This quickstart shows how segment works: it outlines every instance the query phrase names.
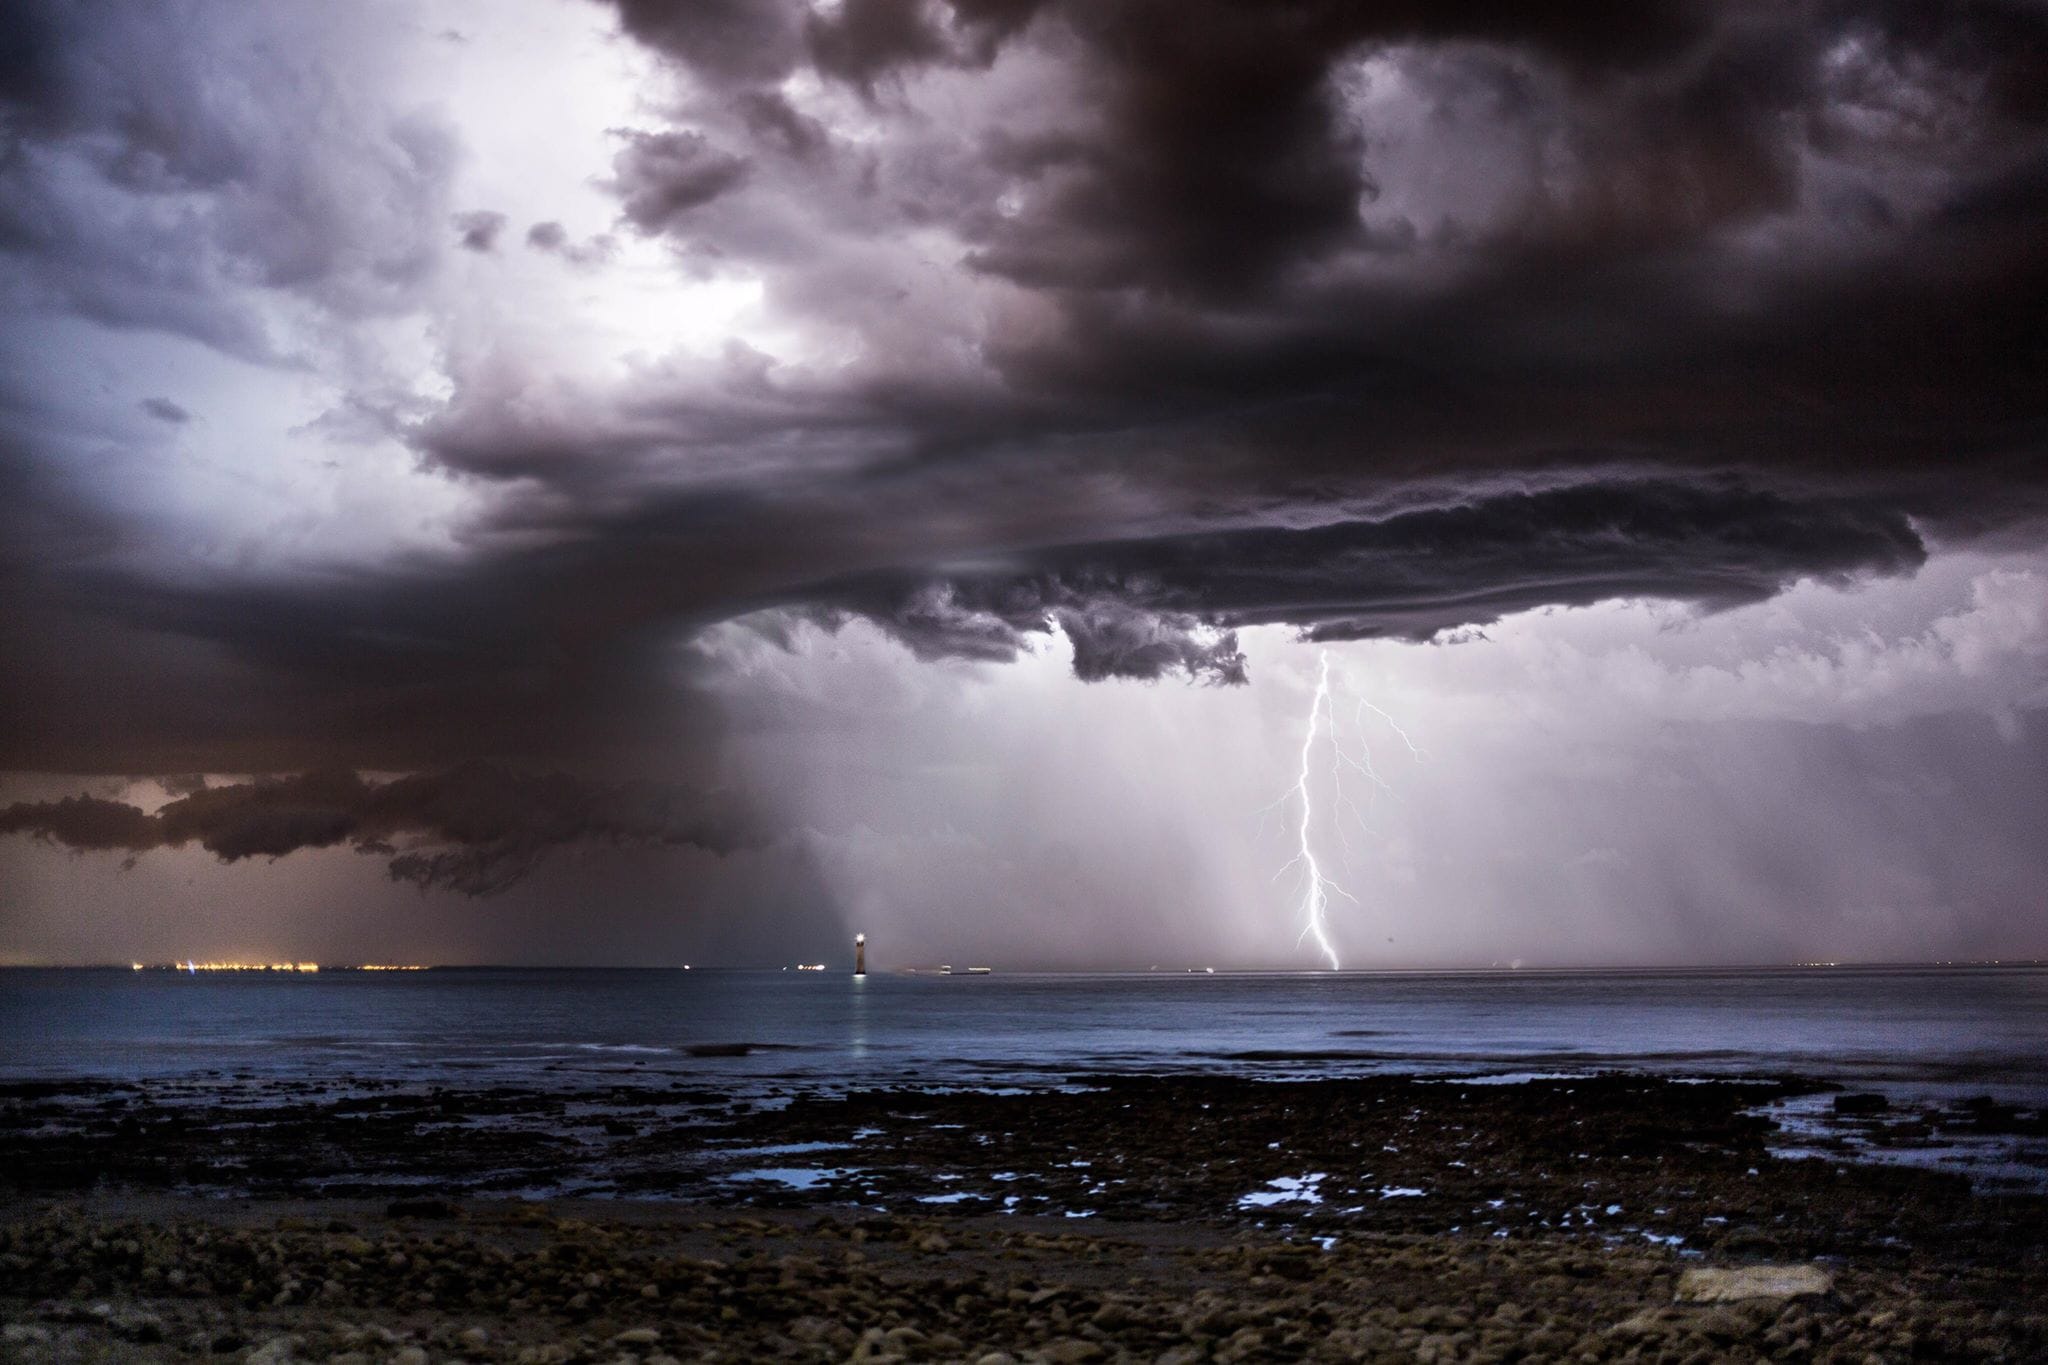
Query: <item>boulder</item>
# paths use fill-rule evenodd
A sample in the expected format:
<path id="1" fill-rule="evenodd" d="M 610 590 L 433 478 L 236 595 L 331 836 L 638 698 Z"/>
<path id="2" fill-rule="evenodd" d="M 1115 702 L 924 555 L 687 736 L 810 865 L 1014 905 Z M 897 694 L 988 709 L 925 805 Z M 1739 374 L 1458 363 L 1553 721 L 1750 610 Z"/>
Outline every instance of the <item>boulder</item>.
<path id="1" fill-rule="evenodd" d="M 1802 1296 L 1826 1294 L 1833 1286 L 1832 1274 L 1820 1266 L 1801 1264 L 1688 1269 L 1681 1274 L 1674 1300 L 1681 1303 L 1721 1303 L 1752 1299 L 1789 1299 Z"/>

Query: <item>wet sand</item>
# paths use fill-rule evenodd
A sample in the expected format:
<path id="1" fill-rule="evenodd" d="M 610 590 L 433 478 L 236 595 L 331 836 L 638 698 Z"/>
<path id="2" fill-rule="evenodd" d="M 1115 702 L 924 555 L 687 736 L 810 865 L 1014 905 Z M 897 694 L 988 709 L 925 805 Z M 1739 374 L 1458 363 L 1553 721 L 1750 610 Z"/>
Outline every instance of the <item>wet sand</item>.
<path id="1" fill-rule="evenodd" d="M 875 1092 L 741 1100 L 675 1087 L 322 1095 L 243 1089 L 226 1102 L 171 1088 L 12 1087 L 0 1092 L 0 1353 L 9 1359 L 476 1360 L 995 1360 L 2048 1359 L 2048 1199 L 1932 1169 L 1781 1157 L 1776 1113 L 1818 1087 L 1793 1078 L 1704 1084 L 1608 1075 L 1493 1085 L 1397 1078 L 1281 1083 L 1192 1077 L 1098 1078 L 1054 1094 Z M 1905 1143 L 1981 1127 L 2027 1130 L 2041 1115 L 1992 1107 L 1896 1116 L 1847 1100 L 1838 1142 L 1898 1128 Z"/>

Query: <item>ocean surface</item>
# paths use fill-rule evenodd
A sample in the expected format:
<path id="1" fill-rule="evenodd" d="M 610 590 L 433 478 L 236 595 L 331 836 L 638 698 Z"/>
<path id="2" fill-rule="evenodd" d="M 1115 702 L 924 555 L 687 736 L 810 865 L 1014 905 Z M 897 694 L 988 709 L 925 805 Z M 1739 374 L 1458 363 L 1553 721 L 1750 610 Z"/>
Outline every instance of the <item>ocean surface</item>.
<path id="1" fill-rule="evenodd" d="M 1091 1072 L 1209 1071 L 1267 1078 L 1410 1072 L 1503 1077 L 1627 1068 L 1690 1076 L 1789 1071 L 1911 1099 L 1986 1095 L 2020 1105 L 2048 1104 L 2048 967 L 1970 967 L 1603 972 L 909 976 L 767 971 L 442 969 L 404 973 L 233 974 L 114 969 L 0 969 L 0 1079 L 282 1079 L 344 1088 L 359 1080 L 438 1085 L 586 1086 L 605 1077 L 712 1082 L 740 1092 L 883 1085 L 1039 1087 Z"/>

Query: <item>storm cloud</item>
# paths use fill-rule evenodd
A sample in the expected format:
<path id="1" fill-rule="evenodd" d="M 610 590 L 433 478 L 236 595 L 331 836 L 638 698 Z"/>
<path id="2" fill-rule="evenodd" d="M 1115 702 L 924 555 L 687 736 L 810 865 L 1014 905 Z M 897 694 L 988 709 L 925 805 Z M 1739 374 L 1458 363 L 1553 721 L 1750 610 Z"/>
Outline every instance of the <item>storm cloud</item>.
<path id="1" fill-rule="evenodd" d="M 1303 530 L 1258 529 L 1039 552 L 1034 572 L 958 570 L 947 578 L 863 585 L 841 599 L 927 657 L 960 653 L 1005 659 L 1022 647 L 1024 634 L 1061 626 L 1073 642 L 1076 673 L 1086 679 L 1155 676 L 1175 668 L 1218 682 L 1244 682 L 1244 664 L 1230 633 L 1205 644 L 1192 637 L 1201 627 L 1291 623 L 1319 641 L 1394 636 L 1420 640 L 1534 607 L 1653 597 L 1723 608 L 1763 600 L 1796 579 L 1907 572 L 1924 562 L 1924 546 L 1906 518 L 1887 508 L 1815 501 L 1799 503 L 1734 487 L 1643 483 L 1587 485 Z"/>
<path id="2" fill-rule="evenodd" d="M 1012 661 L 1057 632 L 1080 679 L 1251 680 L 1244 631 L 1278 625 L 1311 640 L 1457 640 L 1522 611 L 1649 599 L 1720 613 L 1794 589 L 1896 580 L 1970 547 L 2035 552 L 2047 541 L 2048 13 L 2018 0 L 1519 6 L 1491 0 L 852 0 L 816 8 L 774 0 L 520 0 L 446 44 L 436 32 L 319 4 L 27 4 L 0 21 L 0 689 L 0 771 L 436 772 L 487 759 L 548 829 L 578 827 L 519 764 L 718 786 L 740 711 L 692 641 L 737 620 L 765 639 L 866 621 L 923 660 Z M 388 786 L 353 782 L 276 838 L 295 847 L 438 838 L 394 853 L 394 876 L 481 890 L 525 855 L 373 810 Z M 85 804 L 10 819 L 75 846 L 241 845 L 235 824 L 172 838 L 170 819 Z M 255 820 L 302 779 L 182 798 Z"/>
<path id="3" fill-rule="evenodd" d="M 444 773 L 412 775 L 378 783 L 343 770 L 198 788 L 149 813 L 136 806 L 87 794 L 0 807 L 0 835 L 23 834 L 81 851 L 123 851 L 131 854 L 195 844 L 226 862 L 343 845 L 388 858 L 391 879 L 476 896 L 493 896 L 520 881 L 548 854 L 576 846 L 693 847 L 721 853 L 757 842 L 728 799 L 714 804 L 703 795 L 648 783 L 596 785 L 563 775 L 514 772 L 486 764 L 470 764 Z"/>

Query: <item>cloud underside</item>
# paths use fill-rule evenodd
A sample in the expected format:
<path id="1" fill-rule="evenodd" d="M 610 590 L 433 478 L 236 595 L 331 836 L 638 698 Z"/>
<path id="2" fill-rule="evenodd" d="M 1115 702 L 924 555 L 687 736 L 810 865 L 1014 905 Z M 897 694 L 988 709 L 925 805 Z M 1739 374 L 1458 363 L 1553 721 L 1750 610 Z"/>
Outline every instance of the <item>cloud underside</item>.
<path id="1" fill-rule="evenodd" d="M 417 769 L 484 753 L 568 761 L 631 749 L 656 728 L 713 726 L 678 703 L 676 640 L 723 619 L 869 619 L 925 658 L 1005 659 L 1057 626 L 1083 678 L 1245 679 L 1234 629 L 1284 623 L 1317 638 L 1434 637 L 1530 608 L 1652 596 L 1717 608 L 1760 600 L 1796 581 L 1912 572 L 1934 547 L 1991 535 L 2039 542 L 2048 493 L 2039 379 L 2048 341 L 2048 18 L 2023 3 L 1627 4 L 849 0 L 826 15 L 773 0 L 616 0 L 611 12 L 671 84 L 587 175 L 616 201 L 608 237 L 453 196 L 461 128 L 377 108 L 366 83 L 305 82 L 273 43 L 221 76 L 246 99 L 206 99 L 217 16 L 167 35 L 143 6 L 90 18 L 32 4 L 0 94 L 20 155 L 0 162 L 0 258 L 45 309 L 285 365 L 251 290 L 317 311 L 338 332 L 468 307 L 450 272 L 551 268 L 601 280 L 623 242 L 661 247 L 679 279 L 759 287 L 760 326 L 599 380 L 464 314 L 431 396 L 353 387 L 323 430 L 376 433 L 472 499 L 448 546 L 322 574 L 190 572 L 138 509 L 94 494 L 73 463 L 106 443 L 64 431 L 33 394 L 0 393 L 1 642 L 17 699 L 0 766 L 150 770 Z M 202 442 L 221 426 L 192 397 L 153 388 L 124 402 L 133 441 Z"/>
<path id="2" fill-rule="evenodd" d="M 1796 579 L 1907 572 L 1924 562 L 1924 545 L 1907 520 L 1894 510 L 1842 502 L 1795 502 L 1738 488 L 1641 483 L 1575 487 L 1365 522 L 1294 531 L 1260 529 L 1068 549 L 1040 554 L 1028 568 L 958 570 L 944 577 L 887 575 L 821 594 L 834 608 L 868 617 L 925 657 L 1012 658 L 1030 634 L 1060 627 L 1073 643 L 1075 672 L 1085 680 L 1155 677 L 1174 669 L 1214 682 L 1243 683 L 1246 671 L 1231 628 L 1285 622 L 1322 641 L 1394 636 L 1420 640 L 1534 607 L 1656 596 L 1722 609 L 1763 600 Z"/>
<path id="3" fill-rule="evenodd" d="M 88 795 L 0 807 L 0 835 L 23 834 L 77 851 L 140 853 L 195 844 L 226 863 L 254 857 L 279 858 L 302 850 L 341 847 L 386 857 L 391 880 L 478 897 L 496 895 L 522 880 L 549 854 L 573 847 L 690 847 L 723 853 L 756 841 L 729 803 L 713 804 L 700 794 L 649 783 L 597 784 L 558 774 L 535 775 L 476 762 L 444 773 L 411 775 L 379 783 L 343 770 L 193 789 L 151 813 L 131 804 Z"/>

